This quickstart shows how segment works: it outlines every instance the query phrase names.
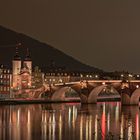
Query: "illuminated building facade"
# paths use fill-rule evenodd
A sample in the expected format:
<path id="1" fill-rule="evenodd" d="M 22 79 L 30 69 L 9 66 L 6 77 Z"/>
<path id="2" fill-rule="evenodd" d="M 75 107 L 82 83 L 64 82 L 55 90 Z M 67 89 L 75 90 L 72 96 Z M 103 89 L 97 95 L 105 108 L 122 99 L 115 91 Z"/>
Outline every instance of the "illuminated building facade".
<path id="1" fill-rule="evenodd" d="M 64 71 L 66 72 L 62 71 L 48 71 L 47 73 L 46 71 L 45 78 L 45 83 L 50 84 L 64 83 L 76 81 L 86 80 L 97 79 L 95 80 L 99 79 L 99 76 L 97 74 L 91 73 L 78 72 L 72 71 Z"/>
<path id="2" fill-rule="evenodd" d="M 26 88 L 30 88 L 32 83 L 31 80 L 32 82 L 32 62 L 29 52 L 29 51 L 27 48 L 26 56 L 23 62 L 23 64 L 21 58 L 18 51 L 18 45 L 16 48 L 16 55 L 15 55 L 13 60 L 12 63 L 12 74 L 13 78 L 12 83 L 12 88 L 15 90 L 25 89 Z"/>
<path id="3" fill-rule="evenodd" d="M 11 80 L 12 75 L 11 74 L 10 70 L 6 68 L 2 65 L 0 67 L 0 99 L 9 98 L 10 98 L 10 94 Z"/>
<path id="4" fill-rule="evenodd" d="M 44 81 L 44 73 L 40 71 L 42 70 L 38 68 L 40 67 L 36 66 L 34 69 L 33 73 L 32 74 L 32 87 L 37 88 L 41 87 L 43 85 Z"/>

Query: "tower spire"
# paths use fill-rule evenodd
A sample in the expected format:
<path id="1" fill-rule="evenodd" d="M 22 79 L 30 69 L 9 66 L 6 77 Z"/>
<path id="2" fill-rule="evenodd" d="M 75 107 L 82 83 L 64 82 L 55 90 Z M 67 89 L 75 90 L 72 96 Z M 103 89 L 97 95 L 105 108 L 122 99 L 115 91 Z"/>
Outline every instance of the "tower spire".
<path id="1" fill-rule="evenodd" d="M 25 61 L 26 60 L 27 61 L 31 61 L 31 58 L 29 48 L 27 48 L 26 53 Z"/>
<path id="2" fill-rule="evenodd" d="M 17 43 L 19 44 L 16 44 L 16 50 L 14 58 L 14 60 L 20 60 L 21 58 L 19 55 L 19 46 L 21 46 L 21 43 Z"/>

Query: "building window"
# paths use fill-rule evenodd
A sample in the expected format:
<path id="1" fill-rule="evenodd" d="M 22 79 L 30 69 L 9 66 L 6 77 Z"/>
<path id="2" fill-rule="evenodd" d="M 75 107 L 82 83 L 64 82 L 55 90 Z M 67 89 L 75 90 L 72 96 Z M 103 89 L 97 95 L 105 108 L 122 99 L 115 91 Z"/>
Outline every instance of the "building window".
<path id="1" fill-rule="evenodd" d="M 7 87 L 7 91 L 10 91 L 10 87 Z"/>
<path id="2" fill-rule="evenodd" d="M 4 87 L 4 91 L 6 91 L 6 87 Z"/>
<path id="3" fill-rule="evenodd" d="M 67 76 L 67 73 L 65 73 L 65 76 Z"/>

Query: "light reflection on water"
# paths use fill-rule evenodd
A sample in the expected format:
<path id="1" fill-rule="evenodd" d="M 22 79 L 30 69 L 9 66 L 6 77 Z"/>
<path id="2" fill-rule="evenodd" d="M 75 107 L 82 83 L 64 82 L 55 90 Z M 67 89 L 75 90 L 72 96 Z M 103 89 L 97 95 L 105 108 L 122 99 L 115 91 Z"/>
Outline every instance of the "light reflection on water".
<path id="1" fill-rule="evenodd" d="M 120 102 L 103 102 L 96 105 L 82 105 L 77 103 L 57 104 L 20 105 L 1 105 L 0 110 L 0 140 L 76 140 L 101 140 L 112 139 L 116 140 L 123 139 L 131 140 L 133 139 L 140 140 L 140 111 L 137 106 L 127 107 L 129 106 L 121 107 Z"/>

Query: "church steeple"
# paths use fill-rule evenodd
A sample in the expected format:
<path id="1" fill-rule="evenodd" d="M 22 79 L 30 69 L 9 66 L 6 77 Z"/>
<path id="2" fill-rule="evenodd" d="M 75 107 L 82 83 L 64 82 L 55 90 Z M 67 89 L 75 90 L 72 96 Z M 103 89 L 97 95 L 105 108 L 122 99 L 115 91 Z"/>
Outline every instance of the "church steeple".
<path id="1" fill-rule="evenodd" d="M 29 50 L 27 47 L 26 56 L 23 63 L 25 67 L 26 66 L 28 69 L 30 74 L 32 74 L 32 62 Z"/>
<path id="2" fill-rule="evenodd" d="M 18 43 L 16 46 L 16 53 L 14 57 L 14 60 L 21 60 L 21 57 L 19 55 L 19 46 L 21 46 L 21 43 Z"/>
<path id="3" fill-rule="evenodd" d="M 31 61 L 31 58 L 30 53 L 28 47 L 26 53 L 25 61 Z"/>

